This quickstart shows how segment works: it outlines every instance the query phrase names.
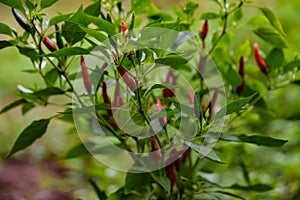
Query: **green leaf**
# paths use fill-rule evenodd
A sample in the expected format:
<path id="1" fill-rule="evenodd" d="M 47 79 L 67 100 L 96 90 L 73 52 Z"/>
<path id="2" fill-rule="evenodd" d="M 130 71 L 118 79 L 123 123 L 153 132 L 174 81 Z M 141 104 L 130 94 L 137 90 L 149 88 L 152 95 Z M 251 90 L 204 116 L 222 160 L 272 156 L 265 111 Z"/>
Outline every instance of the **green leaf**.
<path id="1" fill-rule="evenodd" d="M 227 188 L 231 189 L 235 189 L 247 191 L 251 191 L 262 192 L 268 191 L 273 189 L 272 187 L 266 184 L 258 184 L 247 186 L 243 186 L 236 184 L 233 185 Z"/>
<path id="2" fill-rule="evenodd" d="M 155 63 L 156 63 L 169 66 L 176 65 L 186 64 L 188 61 L 181 56 L 180 56 L 176 54 L 169 54 L 164 57 L 155 59 Z"/>
<path id="3" fill-rule="evenodd" d="M 94 3 L 90 5 L 86 8 L 84 9 L 84 13 L 97 17 L 100 15 L 101 5 L 101 0 L 99 0 Z"/>
<path id="4" fill-rule="evenodd" d="M 223 117 L 232 113 L 240 111 L 242 107 L 246 105 L 247 103 L 251 101 L 256 94 L 254 94 L 250 96 L 245 98 L 241 98 L 228 104 L 224 107 L 218 112 L 216 114 L 215 118 L 217 119 Z"/>
<path id="5" fill-rule="evenodd" d="M 96 110 L 105 110 L 110 108 L 112 107 L 108 104 L 104 104 L 104 103 L 102 104 L 98 104 L 94 106 L 87 106 L 82 108 L 74 109 L 69 109 L 63 112 L 59 112 L 62 114 L 72 114 L 74 112 L 76 114 L 80 114 L 94 112 Z"/>
<path id="6" fill-rule="evenodd" d="M 7 25 L 3 23 L 0 23 L 0 34 L 4 34 L 7 35 L 12 36 L 12 32 L 11 28 Z"/>
<path id="7" fill-rule="evenodd" d="M 229 67 L 228 71 L 227 69 L 226 75 L 225 77 L 227 82 L 234 87 L 235 87 L 239 86 L 242 82 L 242 79 L 238 72 L 233 69 L 234 68 Z"/>
<path id="8" fill-rule="evenodd" d="M 84 49 L 80 47 L 66 47 L 68 48 L 64 48 L 51 53 L 45 55 L 45 56 L 50 57 L 58 57 L 67 56 L 82 55 L 86 55 L 90 53 L 90 51 L 86 49 Z"/>
<path id="9" fill-rule="evenodd" d="M 284 58 L 284 53 L 282 49 L 278 48 L 273 48 L 269 54 L 267 55 L 266 60 L 267 63 L 271 70 L 274 70 L 278 68 L 283 64 Z"/>
<path id="10" fill-rule="evenodd" d="M 19 99 L 15 101 L 4 107 L 0 112 L 0 114 L 2 114 L 18 106 L 22 104 L 26 103 L 28 102 L 24 99 Z"/>
<path id="11" fill-rule="evenodd" d="M 284 36 L 286 36 L 286 33 L 285 33 L 279 20 L 276 16 L 273 11 L 266 7 L 261 7 L 259 8 L 262 12 L 267 18 L 273 27 L 277 30 Z"/>
<path id="12" fill-rule="evenodd" d="M 21 0 L 0 0 L 0 2 L 10 7 L 16 8 L 20 10 L 23 10 L 23 6 Z"/>
<path id="13" fill-rule="evenodd" d="M 106 200 L 107 198 L 107 197 L 104 191 L 101 190 L 95 181 L 91 178 L 90 177 L 89 182 L 91 185 L 93 189 L 97 195 L 97 196 L 99 199 L 100 200 Z"/>
<path id="14" fill-rule="evenodd" d="M 96 144 L 92 143 L 84 143 L 86 144 L 81 143 L 79 144 L 78 144 L 74 146 L 70 149 L 69 149 L 67 153 L 65 154 L 64 159 L 70 159 L 83 156 L 84 155 L 85 155 L 89 154 L 89 150 L 88 152 L 87 147 L 90 148 L 91 148 Z"/>
<path id="15" fill-rule="evenodd" d="M 171 185 L 170 180 L 166 177 L 162 176 L 158 177 L 155 176 L 153 177 L 155 181 L 159 184 L 169 193 L 170 193 L 171 189 Z"/>
<path id="16" fill-rule="evenodd" d="M 26 5 L 29 10 L 29 11 L 33 11 L 36 7 L 31 1 L 32 0 L 25 0 L 25 3 Z"/>
<path id="17" fill-rule="evenodd" d="M 38 58 L 38 54 L 36 50 L 32 48 L 27 47 L 23 47 L 17 46 L 18 50 L 19 50 L 20 54 L 24 55 L 32 60 L 37 60 Z"/>
<path id="18" fill-rule="evenodd" d="M 146 13 L 148 9 L 148 5 L 152 3 L 151 2 L 150 0 L 146 0 L 140 1 L 142 0 L 131 0 L 131 11 L 134 11 L 136 15 L 137 14 Z"/>
<path id="19" fill-rule="evenodd" d="M 90 23 L 92 23 L 96 25 L 99 29 L 100 30 L 105 32 L 110 36 L 116 35 L 118 33 L 115 31 L 115 27 L 109 22 L 100 18 L 89 15 L 85 15 L 85 16 L 89 22 Z"/>
<path id="20" fill-rule="evenodd" d="M 285 73 L 289 71 L 291 71 L 296 68 L 300 68 L 300 59 L 296 59 L 298 60 L 294 60 L 290 62 L 284 66 L 284 71 Z"/>
<path id="21" fill-rule="evenodd" d="M 110 195 L 108 199 L 106 200 L 141 200 L 141 197 L 140 195 L 133 194 L 129 194 L 127 195 L 123 193 L 125 193 L 124 190 L 125 190 L 123 186 L 122 188 L 121 188 L 114 193 Z M 145 197 L 143 198 L 142 199 L 143 199 L 147 198 Z"/>
<path id="22" fill-rule="evenodd" d="M 81 29 L 85 32 L 99 41 L 102 42 L 108 39 L 108 37 L 106 35 L 99 31 L 93 29 L 82 27 L 84 26 L 80 26 Z"/>
<path id="23" fill-rule="evenodd" d="M 213 19 L 217 19 L 221 16 L 217 13 L 209 12 L 205 12 L 207 13 L 203 13 L 201 16 L 201 19 L 205 20 L 203 19 L 209 20 Z"/>
<path id="24" fill-rule="evenodd" d="M 36 91 L 33 93 L 31 94 L 33 95 L 38 96 L 42 96 L 49 97 L 47 96 L 57 95 L 64 94 L 65 92 L 65 91 L 59 88 L 54 87 L 50 87 L 50 88 L 43 89 L 38 91 Z"/>
<path id="25" fill-rule="evenodd" d="M 235 194 L 225 191 L 215 191 L 215 193 L 225 194 L 226 195 L 240 199 L 245 200 L 247 200 L 245 198 Z"/>
<path id="26" fill-rule="evenodd" d="M 287 140 L 275 139 L 271 137 L 264 136 L 258 135 L 254 135 L 248 136 L 244 134 L 241 135 L 237 137 L 243 142 L 255 144 L 261 146 L 278 147 L 282 146 L 283 145 L 287 142 L 288 142 Z"/>
<path id="27" fill-rule="evenodd" d="M 49 24 L 48 22 L 48 27 L 52 26 L 61 22 L 66 21 L 70 18 L 71 14 L 62 14 L 57 16 L 56 16 L 50 19 Z"/>
<path id="28" fill-rule="evenodd" d="M 23 130 L 21 134 L 19 135 L 12 148 L 8 154 L 7 157 L 8 157 L 14 154 L 19 151 L 24 149 L 32 144 L 35 140 L 39 138 L 46 132 L 50 119 L 40 119 L 42 120 L 35 121 Z"/>
<path id="29" fill-rule="evenodd" d="M 29 102 L 26 103 L 25 102 L 22 106 L 22 110 L 21 108 L 22 114 L 23 115 L 24 115 L 28 112 L 35 107 L 35 105 Z"/>
<path id="30" fill-rule="evenodd" d="M 41 5 L 40 3 L 41 9 L 43 9 L 51 6 L 57 2 L 59 1 L 57 0 L 41 0 Z"/>
<path id="31" fill-rule="evenodd" d="M 129 194 L 133 192 L 141 193 L 142 194 L 147 192 L 147 187 L 153 183 L 153 179 L 149 173 L 127 173 L 126 180 L 125 178 L 125 183 L 124 194 Z"/>
<path id="32" fill-rule="evenodd" d="M 242 20 L 242 19 L 244 16 L 243 10 L 240 8 L 234 13 L 233 18 L 233 20 L 237 22 L 241 20 Z"/>
<path id="33" fill-rule="evenodd" d="M 265 41 L 279 48 L 286 48 L 288 46 L 285 39 L 276 31 L 271 28 L 267 27 L 260 27 L 254 30 L 254 32 L 255 34 Z"/>
<path id="34" fill-rule="evenodd" d="M 212 149 L 208 149 L 207 147 L 203 146 L 201 146 L 193 142 L 189 142 L 185 141 L 183 142 L 187 145 L 192 149 L 198 153 L 199 153 L 199 157 L 203 157 L 207 158 L 212 161 L 215 162 L 219 163 L 224 164 L 219 157 Z"/>
<path id="35" fill-rule="evenodd" d="M 47 81 L 51 86 L 55 84 L 55 82 L 59 76 L 58 70 L 55 68 L 52 69 L 46 73 L 45 78 Z"/>
<path id="36" fill-rule="evenodd" d="M 76 43 L 80 41 L 84 38 L 86 33 L 81 29 L 80 29 L 79 25 L 72 22 L 66 21 L 63 25 L 62 27 L 61 34 L 71 46 Z"/>
<path id="37" fill-rule="evenodd" d="M 147 96 L 152 90 L 156 89 L 167 88 L 171 88 L 169 89 L 174 88 L 178 87 L 177 86 L 166 84 L 154 84 L 152 85 L 148 88 L 144 94 L 144 96 Z"/>
<path id="38" fill-rule="evenodd" d="M 0 42 L 0 50 L 7 47 L 12 46 L 14 45 L 12 43 L 8 41 L 3 40 L 1 41 Z"/>

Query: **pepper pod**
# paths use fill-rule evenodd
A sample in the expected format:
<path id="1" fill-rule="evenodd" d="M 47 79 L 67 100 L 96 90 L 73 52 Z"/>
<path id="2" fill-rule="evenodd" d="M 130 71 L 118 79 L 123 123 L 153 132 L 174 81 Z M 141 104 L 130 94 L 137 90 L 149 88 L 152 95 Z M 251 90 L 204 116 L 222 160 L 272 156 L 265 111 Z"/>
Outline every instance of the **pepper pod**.
<path id="1" fill-rule="evenodd" d="M 87 68 L 84 57 L 82 56 L 80 57 L 81 67 L 82 75 L 85 88 L 89 94 L 91 94 L 92 86 L 89 79 L 89 76 Z"/>
<path id="2" fill-rule="evenodd" d="M 266 74 L 268 73 L 269 69 L 268 65 L 266 63 L 262 57 L 261 58 L 260 51 L 258 43 L 255 43 L 254 46 L 254 55 L 258 66 L 263 73 Z"/>

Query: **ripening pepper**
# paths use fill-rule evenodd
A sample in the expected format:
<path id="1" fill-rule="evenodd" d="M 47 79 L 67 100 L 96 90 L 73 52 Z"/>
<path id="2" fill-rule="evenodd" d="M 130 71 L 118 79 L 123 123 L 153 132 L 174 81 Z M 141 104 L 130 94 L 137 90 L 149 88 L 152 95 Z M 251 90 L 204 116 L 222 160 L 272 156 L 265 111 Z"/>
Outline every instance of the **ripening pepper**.
<path id="1" fill-rule="evenodd" d="M 12 12 L 14 17 L 20 26 L 26 31 L 30 33 L 33 33 L 34 31 L 33 27 L 31 25 L 27 19 L 19 13 L 17 9 L 16 8 L 12 8 Z"/>
<path id="2" fill-rule="evenodd" d="M 262 57 L 261 58 L 260 51 L 258 43 L 255 43 L 254 46 L 254 53 L 257 64 L 262 72 L 265 74 L 267 74 L 268 70 L 269 72 L 269 68 L 268 66 Z"/>
<path id="3" fill-rule="evenodd" d="M 236 90 L 237 93 L 240 94 L 243 92 L 245 84 L 245 77 L 244 62 L 244 58 L 245 57 L 241 56 L 239 62 L 239 73 L 242 79 L 242 81 L 241 85 L 238 86 Z"/>
<path id="4" fill-rule="evenodd" d="M 159 150 L 158 143 L 154 134 L 152 132 L 150 137 L 151 143 L 151 149 L 153 157 L 154 160 L 156 161 L 160 161 L 161 159 L 160 151 Z"/>
<path id="5" fill-rule="evenodd" d="M 89 75 L 88 73 L 86 64 L 83 56 L 81 56 L 80 59 L 82 74 L 84 85 L 88 93 L 91 94 L 92 86 L 89 79 Z"/>
<path id="6" fill-rule="evenodd" d="M 128 73 L 123 67 L 119 66 L 118 68 L 117 66 L 117 69 L 123 80 L 125 84 L 129 87 L 131 91 L 134 91 L 135 90 L 137 86 L 135 81 L 131 75 L 129 74 Z"/>

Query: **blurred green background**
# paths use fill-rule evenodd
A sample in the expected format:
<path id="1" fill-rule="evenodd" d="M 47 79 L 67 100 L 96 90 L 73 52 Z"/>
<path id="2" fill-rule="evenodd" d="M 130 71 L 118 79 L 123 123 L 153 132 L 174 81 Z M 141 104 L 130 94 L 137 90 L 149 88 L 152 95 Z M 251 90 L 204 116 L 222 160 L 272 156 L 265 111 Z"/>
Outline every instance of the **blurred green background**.
<path id="1" fill-rule="evenodd" d="M 13 183 L 16 195 L 25 196 L 47 195 L 40 192 L 43 191 L 49 195 L 56 195 L 60 192 L 74 197 L 70 198 L 96 199 L 86 180 L 86 175 L 102 177 L 99 181 L 101 187 L 105 188 L 109 192 L 114 192 L 124 181 L 124 174 L 104 167 L 101 163 L 88 156 L 81 159 L 61 160 L 66 151 L 79 141 L 76 131 L 72 125 L 59 121 L 52 122 L 46 135 L 26 150 L 19 153 L 11 160 L 0 160 L 0 176 L 9 172 L 7 168 L 13 169 L 14 176 L 23 176 L 21 170 L 29 166 L 35 169 L 35 174 L 38 178 L 36 189 L 31 191 L 26 187 L 26 183 L 22 184 Z M 300 199 L 300 100 L 299 84 L 268 92 L 268 102 L 276 114 L 276 119 L 261 123 L 255 114 L 244 120 L 272 136 L 289 140 L 288 144 L 279 149 L 266 148 L 249 145 L 243 146 L 235 146 L 219 156 L 226 160 L 235 160 L 234 157 L 242 154 L 243 159 L 252 171 L 250 173 L 252 180 L 260 179 L 262 181 L 277 186 L 273 191 L 257 195 L 251 193 L 248 199 Z M 3 107 L 17 98 L 17 85 L 21 84 L 26 87 L 39 83 L 39 79 L 33 80 L 33 76 L 21 71 L 31 68 L 31 63 L 26 57 L 19 55 L 17 48 L 11 47 L 0 51 L 1 66 L 0 71 L 0 107 Z M 49 116 L 61 109 L 51 104 L 48 108 L 41 107 L 29 112 L 24 118 L 21 114 L 20 107 L 0 115 L 0 154 L 2 158 L 9 150 L 18 134 L 29 124 L 34 120 Z M 280 19 L 287 34 L 287 40 L 294 51 L 300 52 L 300 39 L 299 34 L 300 28 L 300 0 L 255 0 L 254 4 L 260 6 L 266 6 L 272 9 Z M 234 162 L 226 165 L 216 165 L 211 169 L 221 173 L 214 179 L 223 184 L 228 185 L 235 180 L 241 180 L 241 174 L 240 169 L 235 169 Z M 87 0 L 60 0 L 56 5 L 44 11 L 50 16 L 54 16 L 58 12 L 67 13 L 76 11 L 80 4 L 87 5 L 92 2 Z M 194 31 L 199 31 L 201 24 L 201 12 L 215 10 L 215 5 L 208 0 L 198 0 L 199 4 L 197 21 L 193 27 Z M 17 30 L 21 30 L 12 15 L 9 8 L 0 3 L 1 23 L 9 24 Z M 163 10 L 172 12 L 172 8 L 179 5 L 185 1 L 154 0 L 155 4 Z M 249 6 L 245 11 L 247 16 L 260 13 L 255 9 Z M 0 189 L 0 196 L 10 192 L 4 189 Z M 0 179 L 0 185 L 10 181 L 4 178 Z M 52 99 L 52 102 L 59 101 L 59 99 Z M 130 2 L 126 1 L 125 5 L 129 6 Z M 1 40 L 6 38 L 0 34 Z M 219 148 L 223 145 L 220 141 Z M 270 48 L 266 44 L 265 49 Z M 241 122 L 240 126 L 245 125 Z M 204 163 L 203 166 L 210 164 Z"/>

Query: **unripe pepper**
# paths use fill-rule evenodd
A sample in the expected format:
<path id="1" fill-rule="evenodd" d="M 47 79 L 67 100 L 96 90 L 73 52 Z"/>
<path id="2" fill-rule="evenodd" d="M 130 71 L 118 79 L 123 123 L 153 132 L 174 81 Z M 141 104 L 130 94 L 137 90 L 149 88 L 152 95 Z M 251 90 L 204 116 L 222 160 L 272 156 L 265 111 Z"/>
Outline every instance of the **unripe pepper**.
<path id="1" fill-rule="evenodd" d="M 88 93 L 91 94 L 92 86 L 89 79 L 89 75 L 87 69 L 87 67 L 83 56 L 80 57 L 81 67 L 82 73 L 84 85 Z"/>
<path id="2" fill-rule="evenodd" d="M 64 44 L 62 39 L 61 32 L 58 25 L 56 23 L 55 25 L 56 33 L 55 31 L 56 35 L 55 33 L 56 38 L 56 42 L 59 49 L 60 49 L 64 48 Z"/>
<path id="3" fill-rule="evenodd" d="M 258 43 L 255 43 L 254 46 L 254 53 L 257 64 L 262 72 L 265 74 L 267 74 L 268 70 L 269 72 L 269 68 L 268 66 L 262 57 L 261 58 L 260 51 Z"/>
<path id="4" fill-rule="evenodd" d="M 120 67 L 117 67 L 117 69 L 123 80 L 125 84 L 129 87 L 131 91 L 134 91 L 135 90 L 137 86 L 136 87 L 136 83 L 135 81 L 122 66 L 118 66 Z"/>
<path id="5" fill-rule="evenodd" d="M 154 134 L 151 131 L 150 141 L 151 139 L 151 149 L 153 157 L 154 160 L 156 161 L 160 161 L 161 159 L 160 151 L 159 150 L 158 143 Z"/>
<path id="6" fill-rule="evenodd" d="M 237 93 L 240 94 L 243 92 L 245 84 L 245 77 L 244 62 L 244 58 L 245 57 L 241 56 L 239 62 L 239 73 L 242 79 L 242 81 L 241 85 L 238 86 L 236 90 Z"/>
<path id="7" fill-rule="evenodd" d="M 57 48 L 53 42 L 47 37 L 44 37 L 43 40 L 44 45 L 52 52 L 56 51 L 57 49 Z"/>
<path id="8" fill-rule="evenodd" d="M 20 26 L 26 31 L 30 33 L 33 33 L 34 29 L 33 28 L 26 18 L 21 15 L 16 8 L 12 8 L 12 12 L 14 17 Z"/>

